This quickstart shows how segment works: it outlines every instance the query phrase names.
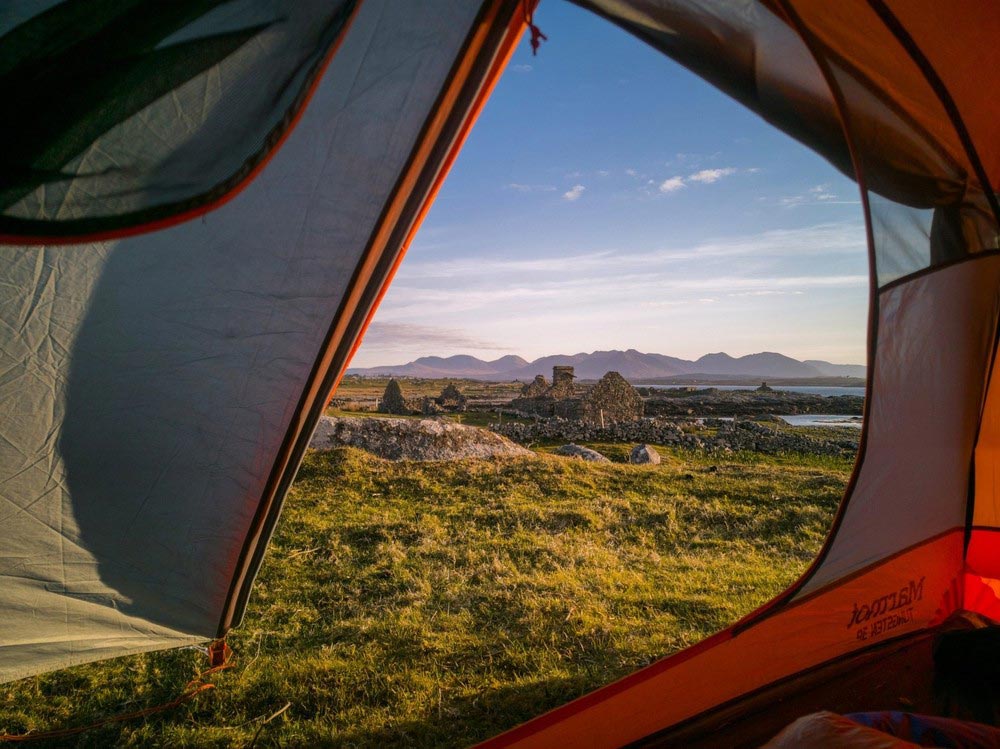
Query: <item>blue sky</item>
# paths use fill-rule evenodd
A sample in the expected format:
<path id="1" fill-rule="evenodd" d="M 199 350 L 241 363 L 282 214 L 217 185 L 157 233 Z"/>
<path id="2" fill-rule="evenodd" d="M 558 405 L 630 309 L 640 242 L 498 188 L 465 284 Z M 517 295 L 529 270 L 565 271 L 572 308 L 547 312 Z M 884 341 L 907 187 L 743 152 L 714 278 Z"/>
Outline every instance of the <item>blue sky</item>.
<path id="1" fill-rule="evenodd" d="M 737 356 L 766 350 L 842 363 L 864 363 L 867 304 L 867 265 L 858 188 L 829 164 L 673 62 L 608 23 L 561 0 L 544 0 L 534 19 L 549 39 L 533 58 L 525 38 L 483 112 L 400 269 L 352 366 L 398 364 L 423 355 L 471 354 L 486 359 L 514 353 L 530 359 L 549 354 L 630 348 L 690 358 L 720 350 Z"/>

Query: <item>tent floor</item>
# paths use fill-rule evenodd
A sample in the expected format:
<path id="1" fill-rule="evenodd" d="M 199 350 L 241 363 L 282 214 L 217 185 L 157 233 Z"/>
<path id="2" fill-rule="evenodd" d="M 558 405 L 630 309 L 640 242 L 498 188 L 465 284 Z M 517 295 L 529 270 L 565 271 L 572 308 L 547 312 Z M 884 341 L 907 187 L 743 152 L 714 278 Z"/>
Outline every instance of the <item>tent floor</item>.
<path id="1" fill-rule="evenodd" d="M 982 628 L 959 616 L 936 630 L 897 640 L 794 676 L 631 745 L 635 747 L 683 747 L 691 749 L 749 748 L 760 746 L 798 717 L 821 710 L 841 713 L 895 710 L 937 715 L 996 725 L 1000 719 L 1000 627 Z"/>

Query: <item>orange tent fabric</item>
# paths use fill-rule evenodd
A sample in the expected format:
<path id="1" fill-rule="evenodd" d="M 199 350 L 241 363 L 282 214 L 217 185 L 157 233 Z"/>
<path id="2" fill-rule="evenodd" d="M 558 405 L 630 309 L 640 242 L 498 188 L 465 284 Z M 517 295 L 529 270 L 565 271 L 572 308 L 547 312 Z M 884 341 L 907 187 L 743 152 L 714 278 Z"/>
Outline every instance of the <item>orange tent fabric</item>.
<path id="1" fill-rule="evenodd" d="M 240 0 L 237 21 L 209 3 L 124 3 L 87 16 L 75 0 L 62 0 L 0 18 L 0 89 L 24 100 L 20 117 L 0 127 L 11 147 L 0 162 L 0 254 L 12 303 L 1 311 L 0 346 L 10 365 L 0 396 L 18 392 L 0 446 L 8 513 L 0 553 L 0 678 L 212 638 L 238 624 L 283 500 L 323 406 L 344 371 L 403 253 L 531 13 L 525 0 L 301 3 Z M 875 665 L 908 673 L 917 693 L 931 695 L 932 645 L 962 621 L 977 628 L 1000 618 L 999 388 L 995 365 L 1000 314 L 1000 123 L 991 97 L 1000 75 L 1000 13 L 990 0 L 746 0 L 576 0 L 670 56 L 825 157 L 858 182 L 867 224 L 871 274 L 867 415 L 856 469 L 822 553 L 802 579 L 768 605 L 710 639 L 485 743 L 491 747 L 707 745 L 724 734 L 751 743 L 776 726 L 765 708 L 777 702 L 804 712 L 889 695 Z M 254 437 L 226 447 L 208 426 L 224 418 Z M 302 212 L 268 199 L 277 189 L 296 189 Z M 109 454 L 126 467 L 125 481 L 103 470 Z"/>

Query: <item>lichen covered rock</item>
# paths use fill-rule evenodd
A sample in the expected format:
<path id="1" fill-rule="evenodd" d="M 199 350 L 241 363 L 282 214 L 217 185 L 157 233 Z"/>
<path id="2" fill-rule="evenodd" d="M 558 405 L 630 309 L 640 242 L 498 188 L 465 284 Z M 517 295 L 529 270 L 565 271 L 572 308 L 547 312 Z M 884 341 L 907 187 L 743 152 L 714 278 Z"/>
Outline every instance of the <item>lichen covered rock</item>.
<path id="1" fill-rule="evenodd" d="M 650 464 L 657 465 L 661 463 L 661 458 L 658 452 L 653 448 L 646 444 L 641 444 L 634 446 L 630 452 L 630 463 L 635 464 Z"/>
<path id="2" fill-rule="evenodd" d="M 576 458 L 591 462 L 611 462 L 608 458 L 602 454 L 594 450 L 574 444 L 569 444 L 560 447 L 555 450 L 555 454 L 563 456 Z"/>
<path id="3" fill-rule="evenodd" d="M 436 419 L 350 418 L 322 417 L 309 446 L 315 449 L 330 449 L 347 446 L 362 449 L 388 460 L 438 461 L 472 458 L 525 457 L 535 453 L 492 431 Z"/>

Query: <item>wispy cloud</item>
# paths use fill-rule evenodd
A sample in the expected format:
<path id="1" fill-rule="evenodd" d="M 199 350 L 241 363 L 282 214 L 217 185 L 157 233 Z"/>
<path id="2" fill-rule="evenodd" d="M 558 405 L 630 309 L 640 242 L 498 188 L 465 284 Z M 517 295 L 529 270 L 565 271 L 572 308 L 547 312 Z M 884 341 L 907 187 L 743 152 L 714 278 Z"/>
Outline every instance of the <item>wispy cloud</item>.
<path id="1" fill-rule="evenodd" d="M 513 72 L 518 73 L 527 73 L 533 71 L 533 66 L 529 64 L 518 64 L 510 66 L 510 70 Z"/>
<path id="2" fill-rule="evenodd" d="M 665 162 L 665 166 L 673 168 L 697 169 L 705 163 L 715 161 L 723 156 L 721 150 L 707 154 L 703 153 L 681 152 L 676 153 L 674 157 Z"/>
<path id="3" fill-rule="evenodd" d="M 726 168 L 706 169 L 701 170 L 690 175 L 688 179 L 695 182 L 706 184 L 714 183 L 725 177 L 729 176 L 736 173 L 737 169 L 733 167 L 724 167 Z"/>
<path id="4" fill-rule="evenodd" d="M 728 293 L 729 297 L 739 298 L 740 297 L 752 297 L 775 296 L 800 295 L 805 293 L 802 291 L 792 291 L 772 289 Z"/>
<path id="5" fill-rule="evenodd" d="M 823 184 L 812 187 L 808 191 L 815 200 L 822 201 L 830 201 L 837 200 L 838 196 L 832 192 L 827 184 Z"/>
<path id="6" fill-rule="evenodd" d="M 672 176 L 660 183 L 659 188 L 660 193 L 671 193 L 682 189 L 690 184 L 695 183 L 706 185 L 716 183 L 724 178 L 738 173 L 751 174 L 759 172 L 759 168 L 740 169 L 735 167 L 722 167 L 697 170 L 685 178 L 679 175 Z M 634 176 L 629 169 L 630 176 Z M 719 155 L 714 153 L 713 157 Z M 677 156 L 684 156 L 682 153 Z"/>
<path id="7" fill-rule="evenodd" d="M 772 230 L 755 234 L 733 237 L 723 237 L 688 246 L 664 247 L 641 251 L 625 252 L 613 249 L 563 255 L 512 258 L 499 251 L 487 257 L 433 261 L 408 261 L 401 271 L 400 280 L 439 279 L 443 282 L 451 282 L 460 278 L 499 278 L 506 275 L 541 278 L 547 273 L 564 277 L 568 274 L 606 273 L 610 270 L 629 273 L 651 267 L 703 261 L 719 258 L 752 258 L 756 259 L 855 255 L 860 258 L 867 258 L 863 226 L 859 223 L 843 222 L 839 223 L 824 223 L 797 229 Z"/>
<path id="8" fill-rule="evenodd" d="M 678 176 L 670 177 L 659 184 L 659 191 L 662 193 L 670 193 L 678 191 L 686 186 L 682 177 Z"/>
<path id="9" fill-rule="evenodd" d="M 505 187 L 505 189 L 523 193 L 534 192 L 554 192 L 557 187 L 550 185 L 536 184 L 508 183 Z"/>
<path id="10" fill-rule="evenodd" d="M 860 205 L 860 200 L 841 199 L 836 193 L 832 192 L 828 184 L 820 184 L 809 188 L 803 193 L 795 195 L 786 196 L 775 199 L 764 197 L 757 197 L 758 202 L 766 203 L 771 202 L 785 208 L 793 208 L 805 205 Z"/>
<path id="11" fill-rule="evenodd" d="M 566 200 L 571 202 L 578 200 L 586 189 L 585 185 L 577 184 L 572 187 L 571 189 L 564 193 L 562 197 Z"/>
<path id="12" fill-rule="evenodd" d="M 477 314 L 522 313 L 533 309 L 539 316 L 573 309 L 578 316 L 593 315 L 603 309 L 620 310 L 667 296 L 682 297 L 690 304 L 714 304 L 718 298 L 705 295 L 712 294 L 729 297 L 744 292 L 790 292 L 830 289 L 866 289 L 868 280 L 867 275 L 770 275 L 755 277 L 725 276 L 701 278 L 680 278 L 671 273 L 647 273 L 627 275 L 598 276 L 527 283 L 523 281 L 517 285 L 456 288 L 402 287 L 395 289 L 391 307 L 384 309 L 384 315 L 411 317 L 414 311 L 433 308 L 435 314 L 463 315 L 470 318 Z M 767 296 L 772 294 L 759 293 L 754 296 Z"/>
<path id="13" fill-rule="evenodd" d="M 496 350 L 501 347 L 495 343 L 482 340 L 459 330 L 423 325 L 374 321 L 369 327 L 364 339 L 364 346 L 369 349 L 403 349 L 410 350 L 415 348 L 432 352 L 440 348 L 457 348 L 479 350 Z"/>

